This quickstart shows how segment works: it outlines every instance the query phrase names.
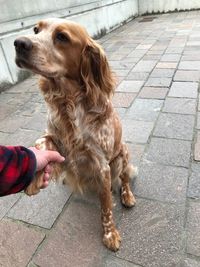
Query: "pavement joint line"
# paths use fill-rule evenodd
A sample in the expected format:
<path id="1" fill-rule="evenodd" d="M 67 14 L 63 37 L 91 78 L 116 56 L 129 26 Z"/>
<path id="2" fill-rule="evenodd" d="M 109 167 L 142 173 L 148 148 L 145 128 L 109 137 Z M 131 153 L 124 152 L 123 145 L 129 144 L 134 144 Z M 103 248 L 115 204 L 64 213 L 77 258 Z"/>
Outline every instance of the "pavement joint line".
<path id="1" fill-rule="evenodd" d="M 32 224 L 28 222 L 26 222 L 22 220 L 18 219 L 14 219 L 14 218 L 7 216 L 3 216 L 5 217 L 1 220 L 5 219 L 17 224 L 25 226 L 27 228 L 29 228 L 41 233 L 45 234 L 45 236 L 52 230 L 47 228 L 46 228 L 36 225 Z"/>
<path id="2" fill-rule="evenodd" d="M 117 255 L 115 255 L 115 257 L 129 263 L 131 263 L 135 265 L 135 267 L 146 267 L 144 266 L 139 264 L 135 262 L 131 261 L 127 259 L 125 259 L 121 257 L 120 257 Z"/>

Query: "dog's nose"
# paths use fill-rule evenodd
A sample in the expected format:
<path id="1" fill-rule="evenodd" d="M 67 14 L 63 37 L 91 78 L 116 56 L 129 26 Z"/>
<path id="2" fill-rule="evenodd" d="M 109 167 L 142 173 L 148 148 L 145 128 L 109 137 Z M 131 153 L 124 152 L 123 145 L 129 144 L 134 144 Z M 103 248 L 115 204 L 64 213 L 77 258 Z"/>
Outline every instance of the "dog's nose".
<path id="1" fill-rule="evenodd" d="M 29 52 L 32 48 L 33 45 L 32 44 L 31 40 L 26 37 L 19 37 L 21 38 L 17 38 L 14 42 L 14 45 L 16 50 L 18 53 Z"/>

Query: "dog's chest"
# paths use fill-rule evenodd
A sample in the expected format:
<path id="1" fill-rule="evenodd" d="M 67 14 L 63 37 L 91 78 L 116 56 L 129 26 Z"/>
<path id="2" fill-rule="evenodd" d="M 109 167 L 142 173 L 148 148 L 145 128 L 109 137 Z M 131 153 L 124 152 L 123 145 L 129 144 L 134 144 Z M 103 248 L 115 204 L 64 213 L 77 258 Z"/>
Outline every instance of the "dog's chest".
<path id="1" fill-rule="evenodd" d="M 106 154 L 112 154 L 114 146 L 114 134 L 113 121 L 112 117 L 105 120 L 100 123 L 92 119 L 91 115 L 89 116 L 80 105 L 76 108 L 75 115 L 75 124 L 77 128 L 77 133 L 78 137 L 82 137 L 85 143 L 86 142 L 91 139 L 102 148 Z"/>

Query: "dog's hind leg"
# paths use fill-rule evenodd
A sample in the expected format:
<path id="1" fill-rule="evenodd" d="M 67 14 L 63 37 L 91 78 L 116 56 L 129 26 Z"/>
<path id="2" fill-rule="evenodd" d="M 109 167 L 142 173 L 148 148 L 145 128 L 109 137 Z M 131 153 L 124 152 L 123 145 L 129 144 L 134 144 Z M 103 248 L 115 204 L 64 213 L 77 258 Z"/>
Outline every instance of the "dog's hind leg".
<path id="1" fill-rule="evenodd" d="M 112 207 L 112 200 L 111 185 L 111 181 L 110 168 L 111 167 L 107 166 L 106 170 L 102 170 L 103 178 L 102 176 L 103 181 L 101 190 L 100 191 L 101 210 L 102 222 L 103 229 L 104 233 L 103 238 L 103 242 L 109 249 L 113 251 L 117 251 L 119 248 L 121 240 L 120 236 L 118 232 L 115 227 L 114 220 L 113 222 Z"/>

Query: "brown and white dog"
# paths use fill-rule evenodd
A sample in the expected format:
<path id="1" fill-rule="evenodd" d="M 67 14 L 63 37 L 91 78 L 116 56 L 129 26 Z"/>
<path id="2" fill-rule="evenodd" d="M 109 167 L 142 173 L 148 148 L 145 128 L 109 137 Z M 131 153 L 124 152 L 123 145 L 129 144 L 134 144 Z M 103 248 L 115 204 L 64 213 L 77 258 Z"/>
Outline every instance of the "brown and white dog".
<path id="1" fill-rule="evenodd" d="M 66 181 L 74 190 L 82 192 L 91 188 L 96 190 L 100 197 L 103 231 L 103 242 L 110 249 L 114 251 L 118 250 L 121 240 L 113 220 L 112 209 L 112 200 L 111 185 L 114 180 L 121 180 L 121 201 L 127 207 L 132 207 L 135 203 L 135 199 L 131 191 L 129 182 L 134 170 L 133 166 L 129 164 L 129 154 L 126 146 L 122 141 L 122 133 L 121 124 L 111 102 L 115 84 L 111 71 L 104 52 L 98 43 L 93 40 L 81 25 L 61 19 L 46 19 L 38 23 L 34 28 L 34 34 L 17 38 L 14 43 L 16 51 L 16 63 L 19 67 L 28 69 L 42 76 L 39 83 L 41 91 L 48 106 L 48 128 L 46 134 L 40 139 L 36 141 L 36 148 L 41 149 L 47 149 L 59 151 L 67 159 L 62 165 L 55 164 L 53 177 L 57 179 L 63 173 Z M 38 193 L 42 175 L 38 174 L 33 183 L 27 188 L 26 193 L 30 195 Z"/>

